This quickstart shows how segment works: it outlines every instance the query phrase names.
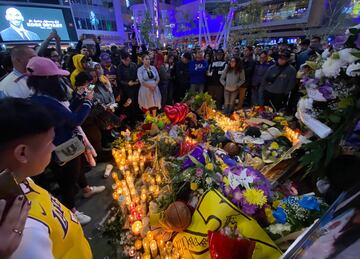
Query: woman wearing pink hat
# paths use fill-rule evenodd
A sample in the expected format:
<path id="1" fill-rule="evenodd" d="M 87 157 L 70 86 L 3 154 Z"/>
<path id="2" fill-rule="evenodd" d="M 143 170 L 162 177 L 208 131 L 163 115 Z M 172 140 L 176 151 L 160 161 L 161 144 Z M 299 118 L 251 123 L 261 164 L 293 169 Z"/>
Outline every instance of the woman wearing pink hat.
<path id="1" fill-rule="evenodd" d="M 83 140 L 85 146 L 89 145 L 86 141 L 86 136 L 83 135 L 80 127 L 90 113 L 92 106 L 93 92 L 85 85 L 75 90 L 71 101 L 69 107 L 65 107 L 68 99 L 59 81 L 59 76 L 68 76 L 69 72 L 65 70 L 61 70 L 54 62 L 47 58 L 39 57 L 34 57 L 28 62 L 27 69 L 29 75 L 28 82 L 28 86 L 33 90 L 34 94 L 30 99 L 34 102 L 43 105 L 50 111 L 56 123 L 55 128 L 55 137 L 53 143 L 55 146 L 59 146 L 76 137 Z M 83 167 L 84 153 L 66 162 L 64 165 L 60 165 L 58 159 L 54 154 L 50 167 L 56 174 L 60 189 L 63 204 L 70 209 L 77 217 L 80 223 L 83 224 L 90 222 L 91 218 L 75 209 L 75 198 L 77 187 L 77 183 L 84 191 L 83 197 L 88 198 L 97 193 L 101 192 L 106 188 L 103 186 L 94 186 L 90 187 L 87 183 L 84 173 Z"/>

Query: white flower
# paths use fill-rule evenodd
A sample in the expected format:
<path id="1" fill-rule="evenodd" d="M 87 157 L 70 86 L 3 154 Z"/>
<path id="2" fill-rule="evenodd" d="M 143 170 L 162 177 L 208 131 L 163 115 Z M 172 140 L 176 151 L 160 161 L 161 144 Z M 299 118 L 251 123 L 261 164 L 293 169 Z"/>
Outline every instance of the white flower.
<path id="1" fill-rule="evenodd" d="M 342 67 L 345 65 L 343 61 L 341 59 L 337 59 L 329 58 L 324 62 L 322 69 L 323 72 L 326 77 L 331 77 L 335 78 L 340 74 L 341 68 Z"/>
<path id="2" fill-rule="evenodd" d="M 319 69 L 315 71 L 315 78 L 320 79 L 325 76 L 324 75 L 324 74 L 322 69 Z"/>
<path id="3" fill-rule="evenodd" d="M 209 177 L 208 176 L 205 180 L 205 181 L 209 186 L 212 182 L 212 179 Z"/>
<path id="4" fill-rule="evenodd" d="M 286 224 L 273 224 L 268 227 L 269 231 L 273 234 L 275 234 L 282 235 L 284 231 L 285 232 L 290 232 L 291 230 L 291 225 L 288 223 L 284 223 Z"/>
<path id="5" fill-rule="evenodd" d="M 346 74 L 351 77 L 353 77 L 360 76 L 360 63 L 353 63 L 348 66 L 346 70 Z"/>
<path id="6" fill-rule="evenodd" d="M 340 57 L 340 58 L 343 62 L 347 64 L 351 64 L 360 59 L 351 54 L 354 52 L 357 52 L 357 50 L 352 48 L 346 48 L 341 50 L 338 53 Z"/>
<path id="7" fill-rule="evenodd" d="M 326 49 L 325 49 L 321 56 L 322 56 L 323 59 L 328 59 L 326 58 L 330 57 L 331 54 L 328 48 Z"/>

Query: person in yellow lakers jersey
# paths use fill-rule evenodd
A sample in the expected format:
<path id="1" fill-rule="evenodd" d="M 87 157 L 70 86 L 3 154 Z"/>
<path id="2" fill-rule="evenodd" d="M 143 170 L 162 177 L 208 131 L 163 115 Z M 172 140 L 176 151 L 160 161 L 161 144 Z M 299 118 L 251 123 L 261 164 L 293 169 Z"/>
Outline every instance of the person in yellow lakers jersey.
<path id="1" fill-rule="evenodd" d="M 27 199 L 31 202 L 31 206 L 28 217 L 26 221 L 24 229 L 18 229 L 18 225 L 11 226 L 14 233 L 18 234 L 21 239 L 20 244 L 10 258 L 19 259 L 46 259 L 51 258 L 62 259 L 88 259 L 92 258 L 91 250 L 82 230 L 81 226 L 71 211 L 64 206 L 55 198 L 45 190 L 35 184 L 29 177 L 42 173 L 50 161 L 53 148 L 54 129 L 51 117 L 44 108 L 32 103 L 28 100 L 15 98 L 0 99 L 0 170 L 4 169 L 8 169 L 12 171 L 15 178 L 19 184 Z"/>

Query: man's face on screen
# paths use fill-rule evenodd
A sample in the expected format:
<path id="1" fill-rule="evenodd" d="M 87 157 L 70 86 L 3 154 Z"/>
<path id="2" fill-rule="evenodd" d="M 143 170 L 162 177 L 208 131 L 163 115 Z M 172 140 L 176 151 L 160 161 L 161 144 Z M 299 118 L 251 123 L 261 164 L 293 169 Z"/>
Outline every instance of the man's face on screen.
<path id="1" fill-rule="evenodd" d="M 6 10 L 6 17 L 5 15 L 6 20 L 10 22 L 13 26 L 20 27 L 24 19 L 20 11 L 14 8 L 10 8 Z"/>

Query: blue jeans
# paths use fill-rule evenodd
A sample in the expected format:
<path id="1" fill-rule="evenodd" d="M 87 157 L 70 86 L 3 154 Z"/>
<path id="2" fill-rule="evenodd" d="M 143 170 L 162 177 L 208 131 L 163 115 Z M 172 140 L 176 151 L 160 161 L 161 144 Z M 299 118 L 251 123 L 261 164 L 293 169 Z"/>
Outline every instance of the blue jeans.
<path id="1" fill-rule="evenodd" d="M 264 105 L 264 90 L 260 85 L 258 86 L 254 86 L 252 87 L 252 91 L 251 102 L 253 106 L 257 105 L 262 106 Z"/>

